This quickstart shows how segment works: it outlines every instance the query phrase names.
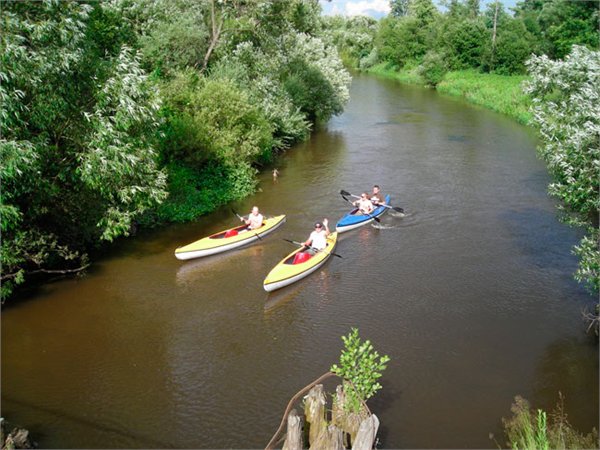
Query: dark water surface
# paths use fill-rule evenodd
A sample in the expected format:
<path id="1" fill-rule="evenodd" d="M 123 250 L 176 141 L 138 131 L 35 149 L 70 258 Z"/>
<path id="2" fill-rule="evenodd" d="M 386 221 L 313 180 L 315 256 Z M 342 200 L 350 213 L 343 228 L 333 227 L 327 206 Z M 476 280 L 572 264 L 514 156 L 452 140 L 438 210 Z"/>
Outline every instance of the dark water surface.
<path id="1" fill-rule="evenodd" d="M 354 326 L 392 361 L 382 379 L 383 389 L 368 403 L 381 420 L 380 436 L 382 448 L 497 448 L 489 432 L 503 445 L 501 417 L 509 417 L 512 398 L 519 393 L 538 407 L 551 408 L 562 391 L 571 423 L 587 433 L 598 424 L 598 348 L 584 337 L 581 310 L 595 301 L 572 278 L 577 261 L 570 251 L 580 235 L 557 220 L 554 204 L 545 192 L 549 180 L 542 162 L 536 159 L 534 133 L 503 117 L 424 90 L 357 75 L 346 112 L 305 143 L 288 151 L 278 162 L 280 177 L 275 183 L 267 172 L 261 176 L 261 192 L 232 206 L 245 213 L 256 203 L 266 214 L 288 214 L 285 226 L 255 245 L 221 255 L 185 262 L 174 259 L 174 248 L 238 223 L 228 206 L 196 222 L 145 233 L 116 245 L 111 255 L 96 263 L 86 277 L 47 284 L 34 297 L 2 312 L 2 416 L 29 429 L 44 448 L 264 448 L 277 427 L 289 398 L 337 361 L 344 336 Z M 357 194 L 375 183 L 408 213 L 403 218 L 385 214 L 379 229 L 369 226 L 341 235 L 337 251 L 344 259 L 334 258 L 309 278 L 273 294 L 264 293 L 261 282 L 272 267 L 294 247 L 282 239 L 304 240 L 317 220 L 327 216 L 334 224 L 349 207 L 338 194 L 341 188 Z"/>

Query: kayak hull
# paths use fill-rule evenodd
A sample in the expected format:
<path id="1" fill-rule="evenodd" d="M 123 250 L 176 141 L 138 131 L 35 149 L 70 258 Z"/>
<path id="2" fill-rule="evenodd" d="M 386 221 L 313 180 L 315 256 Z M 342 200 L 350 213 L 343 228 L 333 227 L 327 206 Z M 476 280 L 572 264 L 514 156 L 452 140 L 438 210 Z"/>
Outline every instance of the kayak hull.
<path id="1" fill-rule="evenodd" d="M 245 225 L 231 229 L 225 230 L 207 237 L 201 239 L 185 246 L 175 249 L 175 257 L 180 260 L 187 260 L 217 254 L 250 244 L 258 240 L 264 236 L 274 231 L 284 223 L 286 219 L 286 215 L 282 215 L 268 218 L 263 221 L 263 225 L 257 229 L 244 231 Z M 235 230 L 236 233 L 230 233 Z"/>
<path id="2" fill-rule="evenodd" d="M 373 222 L 375 217 L 379 217 L 385 213 L 389 209 L 383 206 L 379 206 L 373 210 L 373 212 L 369 215 L 365 215 L 358 213 L 358 209 L 354 209 L 341 218 L 336 225 L 336 232 L 341 233 L 346 232 L 357 228 L 367 224 Z M 390 201 L 390 196 L 386 194 L 385 200 L 388 205 Z"/>
<path id="3" fill-rule="evenodd" d="M 305 250 L 302 246 L 282 259 L 268 274 L 263 283 L 265 291 L 270 292 L 284 287 L 294 283 L 306 277 L 320 268 L 329 259 L 335 248 L 337 241 L 337 232 L 332 232 L 327 239 L 327 247 L 322 251 L 317 253 L 304 262 L 293 264 L 297 254 Z"/>

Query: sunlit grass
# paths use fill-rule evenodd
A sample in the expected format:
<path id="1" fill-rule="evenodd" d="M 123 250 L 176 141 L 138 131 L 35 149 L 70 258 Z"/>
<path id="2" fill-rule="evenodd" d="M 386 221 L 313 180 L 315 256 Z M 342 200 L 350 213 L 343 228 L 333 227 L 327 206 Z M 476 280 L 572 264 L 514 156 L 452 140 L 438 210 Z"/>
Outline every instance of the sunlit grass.
<path id="1" fill-rule="evenodd" d="M 397 80 L 403 83 L 423 85 L 424 84 L 422 79 L 417 73 L 415 68 L 407 68 L 397 71 L 386 63 L 380 63 L 368 69 L 367 72 L 383 77 Z"/>
<path id="2" fill-rule="evenodd" d="M 509 116 L 524 124 L 529 124 L 531 117 L 529 110 L 530 104 L 530 98 L 522 91 L 522 84 L 529 77 L 525 76 L 508 76 L 492 74 L 485 74 L 472 70 L 448 72 L 442 81 L 438 84 L 437 89 L 440 93 L 462 97 L 470 102 Z"/>

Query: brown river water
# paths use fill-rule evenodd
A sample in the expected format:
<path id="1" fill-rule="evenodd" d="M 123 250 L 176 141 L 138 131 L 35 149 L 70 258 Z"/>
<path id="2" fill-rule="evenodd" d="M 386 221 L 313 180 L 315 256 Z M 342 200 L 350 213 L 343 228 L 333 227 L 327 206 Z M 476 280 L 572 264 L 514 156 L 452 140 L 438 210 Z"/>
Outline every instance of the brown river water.
<path id="1" fill-rule="evenodd" d="M 137 237 L 119 242 L 84 277 L 49 283 L 25 300 L 2 310 L 2 416 L 29 429 L 42 448 L 263 448 L 277 428 L 288 399 L 338 361 L 343 336 L 354 327 L 391 361 L 381 380 L 383 387 L 368 403 L 381 420 L 379 448 L 498 448 L 490 433 L 503 445 L 501 417 L 509 417 L 514 395 L 522 395 L 538 407 L 552 409 L 562 391 L 571 424 L 585 432 L 598 425 L 598 347 L 585 336 L 580 312 L 596 300 L 571 278 L 578 260 L 570 253 L 581 234 L 558 221 L 554 201 L 545 194 L 549 178 L 542 162 L 535 157 L 536 134 L 502 116 L 426 90 L 356 74 L 347 110 L 302 144 L 291 149 L 278 159 L 279 179 L 274 182 L 268 169 L 260 177 L 260 192 L 190 223 L 140 233 Z M 315 220 L 328 217 L 332 226 L 349 208 L 339 194 L 340 188 L 355 193 L 368 189 L 377 182 L 407 214 L 384 214 L 379 227 L 367 226 L 340 235 L 337 251 L 343 258 L 332 258 L 321 270 L 293 285 L 267 295 L 261 282 L 272 267 L 295 247 L 282 239 L 305 240 Z M 287 214 L 287 224 L 255 245 L 216 256 L 183 262 L 174 258 L 174 248 L 238 223 L 230 207 L 246 214 L 255 203 L 267 214 Z"/>

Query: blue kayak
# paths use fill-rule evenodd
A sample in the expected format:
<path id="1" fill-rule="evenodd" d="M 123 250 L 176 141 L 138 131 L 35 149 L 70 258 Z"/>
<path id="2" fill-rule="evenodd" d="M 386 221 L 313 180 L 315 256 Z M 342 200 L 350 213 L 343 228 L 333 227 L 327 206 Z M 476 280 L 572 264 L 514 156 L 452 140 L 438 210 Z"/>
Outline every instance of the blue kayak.
<path id="1" fill-rule="evenodd" d="M 376 216 L 378 217 L 384 214 L 388 208 L 384 206 L 379 206 L 372 211 L 369 215 L 364 215 L 356 208 L 345 215 L 340 219 L 336 225 L 336 231 L 340 233 L 351 230 L 372 222 Z M 390 196 L 386 194 L 385 201 L 389 205 L 390 201 Z"/>

